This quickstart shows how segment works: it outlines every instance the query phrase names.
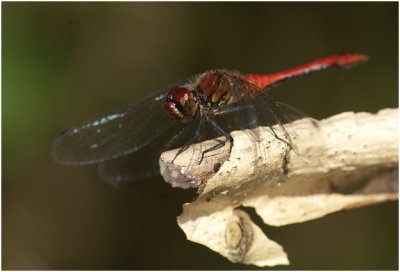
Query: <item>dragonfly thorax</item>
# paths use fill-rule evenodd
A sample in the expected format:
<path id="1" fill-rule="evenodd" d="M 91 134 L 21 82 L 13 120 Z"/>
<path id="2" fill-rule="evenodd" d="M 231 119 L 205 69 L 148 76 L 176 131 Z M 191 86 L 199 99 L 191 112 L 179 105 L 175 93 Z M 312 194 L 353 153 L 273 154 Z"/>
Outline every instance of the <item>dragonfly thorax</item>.
<path id="1" fill-rule="evenodd" d="M 189 89 L 185 87 L 181 86 L 171 88 L 164 101 L 164 106 L 168 113 L 174 118 L 184 123 L 188 122 L 193 119 L 197 111 L 197 104 L 193 92 Z"/>

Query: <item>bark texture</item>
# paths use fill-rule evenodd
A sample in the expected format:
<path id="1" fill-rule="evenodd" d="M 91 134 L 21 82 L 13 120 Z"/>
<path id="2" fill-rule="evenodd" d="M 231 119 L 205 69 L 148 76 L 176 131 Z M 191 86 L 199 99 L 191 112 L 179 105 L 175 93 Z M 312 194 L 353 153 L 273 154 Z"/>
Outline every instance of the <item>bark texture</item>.
<path id="1" fill-rule="evenodd" d="M 194 202 L 184 204 L 182 213 L 178 218 L 178 223 L 190 240 L 203 244 L 234 262 L 264 266 L 289 264 L 288 258 L 283 248 L 275 242 L 270 240 L 240 207 L 253 207 L 267 225 L 279 226 L 311 220 L 342 210 L 398 199 L 398 109 L 384 109 L 375 114 L 346 112 L 315 123 L 309 119 L 302 119 L 285 126 L 291 136 L 292 150 L 287 143 L 276 138 L 270 128 L 260 127 L 253 130 L 232 131 L 233 143 L 228 143 L 223 147 L 207 154 L 199 165 L 198 155 L 208 147 L 215 145 L 215 140 L 208 141 L 191 146 L 171 163 L 177 150 L 168 151 L 162 154 L 160 160 L 160 169 L 166 181 L 177 187 L 188 188 L 199 188 L 199 196 Z M 285 139 L 285 134 L 276 126 L 274 130 L 280 138 Z"/>

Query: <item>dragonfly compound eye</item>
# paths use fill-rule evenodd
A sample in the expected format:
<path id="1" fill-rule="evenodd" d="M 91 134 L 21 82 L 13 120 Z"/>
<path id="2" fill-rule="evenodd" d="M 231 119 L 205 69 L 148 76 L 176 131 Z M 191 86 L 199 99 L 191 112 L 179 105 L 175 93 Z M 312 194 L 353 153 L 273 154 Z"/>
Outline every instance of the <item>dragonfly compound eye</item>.
<path id="1" fill-rule="evenodd" d="M 169 92 L 166 97 L 164 102 L 164 106 L 170 115 L 174 118 L 184 123 L 189 121 L 193 118 L 196 113 L 197 109 L 197 105 L 195 101 L 194 97 L 192 93 L 188 88 L 184 87 L 173 87 Z"/>

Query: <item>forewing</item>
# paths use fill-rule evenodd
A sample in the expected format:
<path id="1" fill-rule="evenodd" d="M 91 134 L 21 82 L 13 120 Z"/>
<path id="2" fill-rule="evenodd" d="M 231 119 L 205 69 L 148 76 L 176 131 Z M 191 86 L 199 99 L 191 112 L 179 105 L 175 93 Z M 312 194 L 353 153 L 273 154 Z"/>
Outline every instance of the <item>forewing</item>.
<path id="1" fill-rule="evenodd" d="M 63 164 L 80 165 L 98 163 L 132 153 L 142 148 L 151 142 L 160 134 L 171 126 L 175 122 L 167 113 L 164 109 L 162 102 L 165 96 L 165 91 L 161 91 L 137 102 L 126 106 L 112 112 L 107 115 L 89 120 L 80 125 L 67 130 L 60 135 L 55 141 L 53 149 L 53 156 L 56 161 Z"/>

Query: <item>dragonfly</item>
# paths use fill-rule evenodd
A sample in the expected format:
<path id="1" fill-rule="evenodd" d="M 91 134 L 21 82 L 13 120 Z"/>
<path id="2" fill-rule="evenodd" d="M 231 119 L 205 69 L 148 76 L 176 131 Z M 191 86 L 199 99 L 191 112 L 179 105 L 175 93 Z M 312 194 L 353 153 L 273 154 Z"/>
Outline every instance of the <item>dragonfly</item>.
<path id="1" fill-rule="evenodd" d="M 153 93 L 137 102 L 131 103 L 109 113 L 86 121 L 61 133 L 53 144 L 53 157 L 56 162 L 67 165 L 81 165 L 98 164 L 100 177 L 107 182 L 116 183 L 132 180 L 139 180 L 159 174 L 157 157 L 161 152 L 176 147 L 180 147 L 175 158 L 191 145 L 209 137 L 222 136 L 224 140 L 220 140 L 212 147 L 200 152 L 198 163 L 200 164 L 207 153 L 219 148 L 232 139 L 229 133 L 234 130 L 254 128 L 261 125 L 271 127 L 276 123 L 283 130 L 284 139 L 274 132 L 275 136 L 292 148 L 291 137 L 284 126 L 291 121 L 304 117 L 302 112 L 286 104 L 274 100 L 270 94 L 270 90 L 287 81 L 309 74 L 336 68 L 350 68 L 368 60 L 368 56 L 356 53 L 343 53 L 330 56 L 290 69 L 268 74 L 249 74 L 243 75 L 238 72 L 223 70 L 210 70 Z"/>

